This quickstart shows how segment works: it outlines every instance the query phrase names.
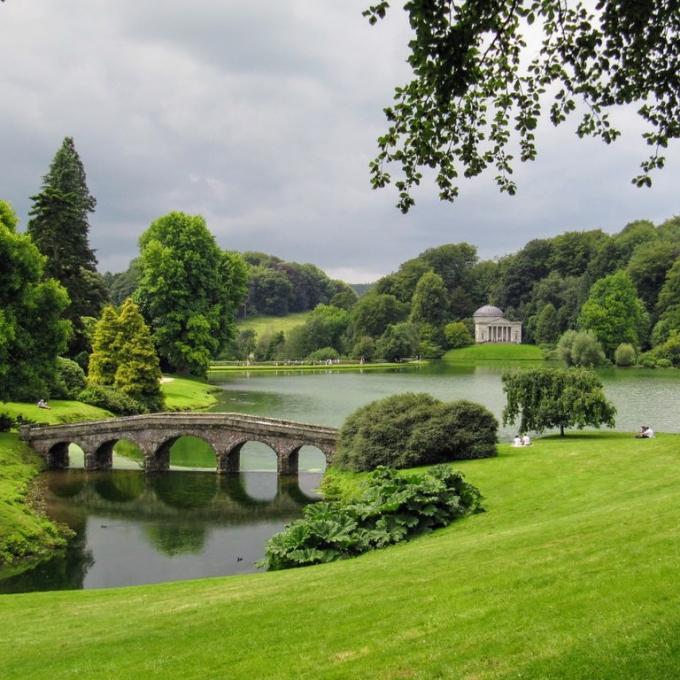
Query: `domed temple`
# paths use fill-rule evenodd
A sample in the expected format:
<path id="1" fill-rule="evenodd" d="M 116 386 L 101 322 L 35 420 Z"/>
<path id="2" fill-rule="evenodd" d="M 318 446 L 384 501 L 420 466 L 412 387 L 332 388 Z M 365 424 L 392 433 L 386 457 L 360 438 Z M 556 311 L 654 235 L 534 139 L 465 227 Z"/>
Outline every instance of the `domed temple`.
<path id="1" fill-rule="evenodd" d="M 486 305 L 481 307 L 474 313 L 473 317 L 475 328 L 475 343 L 513 343 L 520 344 L 522 341 L 522 323 L 518 321 L 509 321 L 503 317 L 503 311 L 497 307 L 490 305 Z"/>

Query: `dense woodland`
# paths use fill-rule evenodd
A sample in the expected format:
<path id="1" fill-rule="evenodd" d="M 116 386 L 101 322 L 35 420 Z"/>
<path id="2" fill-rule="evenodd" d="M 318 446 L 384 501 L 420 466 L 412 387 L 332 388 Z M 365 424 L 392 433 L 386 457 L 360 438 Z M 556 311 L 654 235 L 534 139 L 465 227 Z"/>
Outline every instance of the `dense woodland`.
<path id="1" fill-rule="evenodd" d="M 674 217 L 658 225 L 645 220 L 634 221 L 612 236 L 600 230 L 566 232 L 553 238 L 532 240 L 519 251 L 496 260 L 480 260 L 475 247 L 465 242 L 434 247 L 403 263 L 397 271 L 380 279 L 355 303 L 319 305 L 304 325 L 288 333 L 258 338 L 250 331 L 242 332 L 229 353 L 234 358 L 254 357 L 259 360 L 321 359 L 339 356 L 394 359 L 413 356 L 436 357 L 448 348 L 472 343 L 472 316 L 476 308 L 489 302 L 502 308 L 508 318 L 524 322 L 524 341 L 550 347 L 560 342 L 560 357 L 575 365 L 594 365 L 617 360 L 616 353 L 621 345 L 630 346 L 634 359 L 624 359 L 626 348 L 621 349 L 621 365 L 639 358 L 649 366 L 656 362 L 677 364 L 674 334 L 680 330 L 680 218 Z"/>

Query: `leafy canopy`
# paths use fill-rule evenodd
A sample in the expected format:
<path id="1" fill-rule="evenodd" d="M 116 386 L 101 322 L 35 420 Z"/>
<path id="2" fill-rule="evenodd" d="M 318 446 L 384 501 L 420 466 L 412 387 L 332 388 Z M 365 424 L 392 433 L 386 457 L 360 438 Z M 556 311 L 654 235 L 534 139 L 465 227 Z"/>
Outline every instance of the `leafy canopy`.
<path id="1" fill-rule="evenodd" d="M 413 204 L 412 189 L 422 181 L 422 168 L 434 168 L 441 200 L 453 201 L 459 195 L 458 177 L 475 177 L 490 167 L 495 168 L 495 181 L 501 190 L 513 195 L 517 189 L 512 177 L 514 158 L 512 148 L 518 145 L 521 162 L 536 159 L 535 129 L 548 99 L 550 120 L 557 126 L 577 111 L 580 118 L 577 130 L 578 137 L 593 136 L 609 144 L 618 138 L 621 131 L 612 125 L 608 114 L 613 107 L 633 104 L 648 127 L 643 135 L 652 152 L 641 164 L 642 172 L 631 180 L 638 186 L 651 186 L 651 171 L 663 167 L 665 159 L 659 152 L 680 135 L 680 14 L 676 0 L 597 0 L 595 5 L 577 0 L 409 0 L 403 4 L 413 32 L 408 60 L 414 74 L 413 80 L 395 90 L 394 104 L 384 110 L 390 127 L 378 140 L 378 155 L 370 164 L 372 187 L 381 188 L 393 181 L 385 166 L 396 162 L 402 173 L 396 184 L 399 208 L 406 213 Z M 363 12 L 372 24 L 384 17 L 391 2 L 380 1 Z M 540 36 L 538 51 L 528 44 L 529 31 Z"/>
<path id="2" fill-rule="evenodd" d="M 210 361 L 235 333 L 235 313 L 245 296 L 247 274 L 244 260 L 236 253 L 222 252 L 201 216 L 192 216 L 179 212 L 172 212 L 153 222 L 140 238 L 142 275 L 135 296 L 146 319 L 150 322 L 158 352 L 178 372 L 205 375 Z"/>
<path id="3" fill-rule="evenodd" d="M 0 401 L 15 400 L 33 401 L 49 396 L 49 387 L 55 383 L 56 359 L 65 349 L 71 333 L 71 324 L 62 316 L 70 303 L 66 289 L 55 280 L 44 276 L 45 260 L 28 235 L 16 232 L 17 218 L 9 203 L 0 200 Z"/>
<path id="4" fill-rule="evenodd" d="M 613 428 L 616 410 L 612 404 L 606 400 L 600 379 L 594 372 L 584 369 L 539 368 L 527 370 L 503 373 L 502 382 L 507 401 L 503 414 L 503 424 L 514 423 L 519 419 L 519 430 L 523 432 L 530 431 L 540 432 L 550 428 L 559 428 L 563 437 L 565 428 L 576 427 L 580 429 L 588 425 L 598 427 L 602 424 Z"/>
<path id="5" fill-rule="evenodd" d="M 623 342 L 639 347 L 646 335 L 648 323 L 648 315 L 628 274 L 622 271 L 599 280 L 592 286 L 589 296 L 581 310 L 579 323 L 582 328 L 592 330 L 601 343 L 606 355 L 611 358 L 617 346 Z"/>

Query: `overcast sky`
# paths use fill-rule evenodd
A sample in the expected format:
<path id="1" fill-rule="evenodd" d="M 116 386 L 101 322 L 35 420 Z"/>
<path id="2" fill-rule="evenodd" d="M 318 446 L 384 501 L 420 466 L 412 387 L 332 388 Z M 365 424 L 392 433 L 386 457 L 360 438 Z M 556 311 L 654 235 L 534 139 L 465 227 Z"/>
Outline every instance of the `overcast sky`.
<path id="1" fill-rule="evenodd" d="M 668 165 L 651 190 L 639 190 L 629 184 L 646 152 L 635 116 L 626 111 L 619 115 L 628 132 L 612 147 L 574 137 L 574 122 L 556 130 L 547 124 L 539 129 L 539 160 L 517 168 L 518 196 L 499 195 L 491 174 L 462 183 L 462 198 L 454 204 L 440 203 L 430 183 L 417 193 L 417 206 L 405 217 L 395 207 L 395 190 L 371 191 L 367 164 L 376 151 L 375 139 L 385 128 L 382 108 L 389 103 L 394 86 L 406 81 L 410 72 L 404 62 L 409 30 L 399 2 L 386 21 L 372 28 L 360 14 L 369 0 L 115 0 L 9 0 L 0 6 L 0 197 L 13 202 L 25 228 L 30 201 L 64 136 L 73 136 L 99 207 L 91 219 L 91 237 L 102 270 L 121 271 L 137 253 L 137 238 L 153 219 L 174 209 L 204 215 L 222 248 L 265 251 L 290 260 L 315 263 L 334 276 L 353 282 L 371 281 L 430 246 L 465 240 L 477 246 L 482 257 L 492 257 L 516 250 L 528 240 L 568 230 L 599 227 L 611 232 L 640 217 L 658 222 L 680 212 L 680 145 L 671 146 Z"/>

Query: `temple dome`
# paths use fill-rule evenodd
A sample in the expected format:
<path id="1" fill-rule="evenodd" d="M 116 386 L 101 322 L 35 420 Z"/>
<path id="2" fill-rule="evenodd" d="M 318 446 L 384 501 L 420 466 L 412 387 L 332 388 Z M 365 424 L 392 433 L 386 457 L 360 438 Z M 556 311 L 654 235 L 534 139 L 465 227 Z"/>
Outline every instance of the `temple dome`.
<path id="1" fill-rule="evenodd" d="M 492 305 L 484 305 L 475 311 L 472 318 L 495 317 L 503 317 L 503 311 L 497 307 Z"/>

